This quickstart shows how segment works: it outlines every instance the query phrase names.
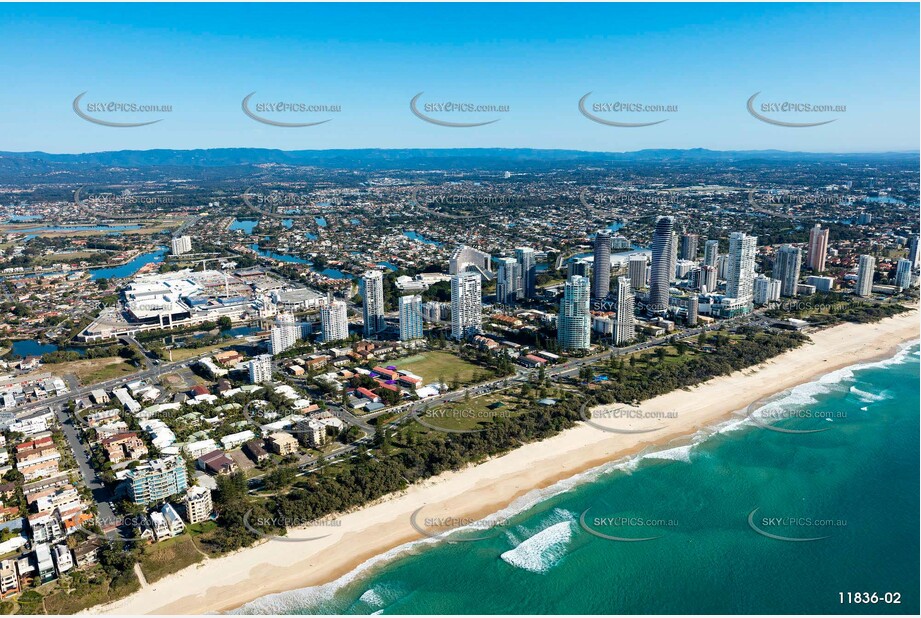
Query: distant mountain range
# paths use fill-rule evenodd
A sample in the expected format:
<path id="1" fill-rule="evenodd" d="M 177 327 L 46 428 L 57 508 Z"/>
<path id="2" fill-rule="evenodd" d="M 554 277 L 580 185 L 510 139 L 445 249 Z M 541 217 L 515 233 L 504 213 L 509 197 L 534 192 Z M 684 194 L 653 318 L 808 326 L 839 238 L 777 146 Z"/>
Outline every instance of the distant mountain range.
<path id="1" fill-rule="evenodd" d="M 504 165 L 546 168 L 561 164 L 674 163 L 727 163 L 740 164 L 808 162 L 875 162 L 918 161 L 920 152 L 850 153 L 815 153 L 772 150 L 740 151 L 719 151 L 704 149 L 653 149 L 630 152 L 594 152 L 571 150 L 479 148 L 439 149 L 374 149 L 304 150 L 290 151 L 255 148 L 218 148 L 189 150 L 158 149 L 154 150 L 130 150 L 75 154 L 53 154 L 42 152 L 0 152 L 0 169 L 10 172 L 32 173 L 79 167 L 225 167 L 275 164 L 295 166 L 348 167 L 379 169 L 422 169 L 468 167 L 486 167 L 500 170 Z"/>

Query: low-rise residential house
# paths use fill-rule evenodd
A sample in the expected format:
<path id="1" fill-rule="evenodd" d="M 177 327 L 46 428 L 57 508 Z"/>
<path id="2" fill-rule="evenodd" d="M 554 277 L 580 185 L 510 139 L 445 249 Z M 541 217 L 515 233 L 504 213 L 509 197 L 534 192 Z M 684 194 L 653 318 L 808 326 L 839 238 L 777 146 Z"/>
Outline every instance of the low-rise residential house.
<path id="1" fill-rule="evenodd" d="M 17 451 L 16 458 L 18 468 L 29 465 L 33 465 L 50 461 L 60 460 L 61 456 L 54 444 L 50 445 L 34 448 L 23 451 Z"/>
<path id="2" fill-rule="evenodd" d="M 172 537 L 170 529 L 164 516 L 160 512 L 154 511 L 149 514 L 150 529 L 153 534 L 153 540 L 159 542 Z"/>
<path id="3" fill-rule="evenodd" d="M 170 504 L 166 502 L 161 509 L 161 513 L 165 520 L 171 537 L 179 536 L 185 529 L 185 525 L 174 507 Z"/>
<path id="4" fill-rule="evenodd" d="M 16 484 L 11 482 L 0 484 L 0 496 L 4 499 L 9 499 L 15 496 L 16 492 Z"/>
<path id="5" fill-rule="evenodd" d="M 127 432 L 129 428 L 126 422 L 120 420 L 95 427 L 97 439 L 101 440 L 119 433 Z"/>
<path id="6" fill-rule="evenodd" d="M 42 583 L 46 583 L 52 581 L 55 577 L 55 566 L 50 547 L 47 543 L 42 542 L 34 546 L 34 557 L 39 577 Z"/>
<path id="7" fill-rule="evenodd" d="M 231 474 L 239 469 L 237 464 L 221 450 L 216 450 L 199 457 L 196 463 L 199 469 L 214 475 L 220 475 Z"/>
<path id="8" fill-rule="evenodd" d="M 117 410 L 112 409 L 110 410 L 105 410 L 89 414 L 85 418 L 87 424 L 93 428 L 113 422 L 117 422 L 121 419 Z"/>
<path id="9" fill-rule="evenodd" d="M 0 595 L 5 596 L 19 592 L 20 588 L 19 577 L 16 561 L 11 559 L 8 559 L 0 561 Z"/>
<path id="10" fill-rule="evenodd" d="M 41 478 L 57 474 L 59 470 L 58 460 L 53 460 L 35 464 L 30 464 L 16 467 L 22 473 L 24 482 L 31 482 Z"/>
<path id="11" fill-rule="evenodd" d="M 133 460 L 142 458 L 148 454 L 148 449 L 144 441 L 133 432 L 125 432 L 106 438 L 101 441 L 101 445 L 111 463 L 119 463 L 126 460 Z"/>
<path id="12" fill-rule="evenodd" d="M 92 515 L 86 512 L 86 507 L 82 504 L 65 510 L 60 510 L 56 511 L 63 527 L 66 535 L 70 535 L 82 528 L 85 524 L 93 519 Z"/>
<path id="13" fill-rule="evenodd" d="M 0 555 L 4 555 L 16 552 L 29 545 L 29 541 L 21 532 L 20 534 L 12 537 L 0 543 Z"/>
<path id="14" fill-rule="evenodd" d="M 68 547 L 63 543 L 54 546 L 52 552 L 53 557 L 57 574 L 59 577 L 68 571 L 73 568 L 73 561 L 71 553 Z"/>
<path id="15" fill-rule="evenodd" d="M 191 459 L 196 459 L 207 453 L 217 450 L 218 446 L 215 440 L 211 439 L 207 439 L 185 444 L 182 448 L 183 452 Z"/>
<path id="16" fill-rule="evenodd" d="M 176 437 L 173 431 L 162 421 L 158 419 L 143 420 L 139 424 L 142 429 L 150 436 L 151 442 L 155 447 L 161 450 L 176 443 Z"/>
<path id="17" fill-rule="evenodd" d="M 81 569 L 98 563 L 100 549 L 102 543 L 100 539 L 91 536 L 90 538 L 76 546 L 73 550 L 73 557 L 74 563 L 77 569 Z"/>
<path id="18" fill-rule="evenodd" d="M 142 407 L 130 394 L 126 388 L 117 388 L 112 391 L 113 394 L 126 411 L 134 415 L 142 409 Z"/>
<path id="19" fill-rule="evenodd" d="M 231 350 L 227 351 L 222 351 L 215 354 L 213 358 L 218 363 L 222 365 L 231 367 L 236 365 L 243 360 L 243 355 L 239 352 L 235 350 Z"/>
<path id="20" fill-rule="evenodd" d="M 49 408 L 18 419 L 10 424 L 9 428 L 11 432 L 24 434 L 30 436 L 47 431 L 54 423 L 54 412 Z"/>
<path id="21" fill-rule="evenodd" d="M 20 587 L 24 588 L 30 585 L 37 573 L 37 567 L 35 561 L 34 553 L 30 553 L 16 560 L 16 568 L 18 572 L 20 581 Z"/>
<path id="22" fill-rule="evenodd" d="M 227 435 L 220 439 L 220 443 L 225 450 L 230 450 L 238 447 L 247 441 L 255 438 L 255 434 L 250 429 L 233 434 Z"/>
<path id="23" fill-rule="evenodd" d="M 249 458 L 257 464 L 269 458 L 270 454 L 265 448 L 264 442 L 260 439 L 254 439 L 244 443 L 242 450 Z"/>
<path id="24" fill-rule="evenodd" d="M 31 493 L 25 498 L 30 511 L 37 513 L 58 509 L 65 510 L 81 505 L 82 501 L 78 491 L 74 486 L 68 483 L 60 486 Z"/>

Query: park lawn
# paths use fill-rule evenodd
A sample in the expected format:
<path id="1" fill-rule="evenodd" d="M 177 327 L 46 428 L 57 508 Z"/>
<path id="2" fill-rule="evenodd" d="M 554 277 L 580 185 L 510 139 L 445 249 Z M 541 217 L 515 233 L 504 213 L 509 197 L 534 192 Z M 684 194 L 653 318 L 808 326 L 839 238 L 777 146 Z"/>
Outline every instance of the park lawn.
<path id="1" fill-rule="evenodd" d="M 82 385 L 88 385 L 135 373 L 139 369 L 122 358 L 117 356 L 113 356 L 46 365 L 45 369 L 58 375 L 74 374 Z"/>
<path id="2" fill-rule="evenodd" d="M 83 260 L 99 253 L 86 251 L 74 251 L 70 252 L 61 253 L 38 257 L 34 262 L 43 265 L 63 262 L 69 262 L 79 260 Z"/>
<path id="3" fill-rule="evenodd" d="M 201 561 L 203 557 L 196 548 L 190 535 L 182 534 L 177 537 L 146 546 L 140 559 L 140 565 L 146 579 L 150 583 L 154 582 L 183 568 Z"/>
<path id="4" fill-rule="evenodd" d="M 198 348 L 176 348 L 172 349 L 172 362 L 183 361 L 196 356 L 217 352 L 223 348 L 227 348 L 231 346 L 233 342 L 223 342 L 207 346 L 203 346 Z M 167 361 L 169 358 L 169 352 L 167 352 Z"/>
<path id="5" fill-rule="evenodd" d="M 419 413 L 419 418 L 427 424 L 436 427 L 457 430 L 471 430 L 482 429 L 497 418 L 513 418 L 517 413 L 525 410 L 530 403 L 515 396 L 507 393 L 493 393 L 467 400 L 435 405 L 428 409 Z M 492 409 L 489 406 L 500 402 L 504 406 Z"/>
<path id="6" fill-rule="evenodd" d="M 389 363 L 401 370 L 406 370 L 422 377 L 426 385 L 437 383 L 441 378 L 450 385 L 455 379 L 461 384 L 473 383 L 475 374 L 481 376 L 492 376 L 491 371 L 466 361 L 450 353 L 439 351 L 429 351 Z"/>

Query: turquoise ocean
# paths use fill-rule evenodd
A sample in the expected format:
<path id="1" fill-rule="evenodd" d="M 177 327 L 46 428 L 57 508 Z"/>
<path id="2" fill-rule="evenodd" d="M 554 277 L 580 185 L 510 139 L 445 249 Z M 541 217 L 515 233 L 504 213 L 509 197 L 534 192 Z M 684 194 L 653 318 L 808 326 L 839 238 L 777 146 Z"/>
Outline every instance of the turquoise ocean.
<path id="1" fill-rule="evenodd" d="M 684 441 L 585 473 L 523 498 L 490 519 L 500 523 L 489 530 L 462 530 L 450 537 L 454 542 L 428 540 L 404 546 L 372 560 L 334 583 L 263 597 L 239 609 L 240 613 L 326 614 L 488 614 L 787 613 L 919 613 L 919 346 L 913 343 L 892 358 L 839 370 L 772 398 L 753 414 L 744 414 Z M 853 603 L 855 592 L 870 603 Z"/>

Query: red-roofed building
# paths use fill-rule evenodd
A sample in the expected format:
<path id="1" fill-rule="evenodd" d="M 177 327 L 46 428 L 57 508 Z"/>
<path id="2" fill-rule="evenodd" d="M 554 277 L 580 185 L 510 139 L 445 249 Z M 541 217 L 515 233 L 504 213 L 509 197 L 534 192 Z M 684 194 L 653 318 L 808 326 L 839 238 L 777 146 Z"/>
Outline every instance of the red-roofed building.
<path id="1" fill-rule="evenodd" d="M 372 369 L 373 372 L 390 380 L 396 380 L 399 376 L 398 372 L 393 370 L 378 366 L 377 366 Z"/>
<path id="2" fill-rule="evenodd" d="M 375 403 L 381 402 L 381 398 L 375 393 L 363 387 L 360 387 L 356 389 L 358 395 Z"/>
<path id="3" fill-rule="evenodd" d="M 236 462 L 225 454 L 220 450 L 215 450 L 199 457 L 196 463 L 200 469 L 213 475 L 230 474 L 234 472 L 238 469 Z"/>
<path id="4" fill-rule="evenodd" d="M 547 359 L 541 358 L 532 354 L 528 354 L 523 357 L 519 358 L 519 362 L 524 365 L 528 367 L 539 367 L 544 365 L 548 363 Z"/>
<path id="5" fill-rule="evenodd" d="M 208 389 L 202 385 L 195 385 L 190 391 L 192 397 L 195 397 L 210 394 Z"/>
<path id="6" fill-rule="evenodd" d="M 419 388 L 423 382 L 422 378 L 414 376 L 402 375 L 397 380 L 400 385 L 414 390 Z"/>
<path id="7" fill-rule="evenodd" d="M 44 447 L 53 445 L 53 440 L 51 436 L 45 436 L 17 444 L 15 450 L 17 454 L 31 450 L 40 449 Z"/>
<path id="8" fill-rule="evenodd" d="M 381 380 L 377 379 L 376 381 L 380 387 L 394 392 L 398 392 L 401 390 L 397 386 L 393 384 L 389 384 Z"/>

